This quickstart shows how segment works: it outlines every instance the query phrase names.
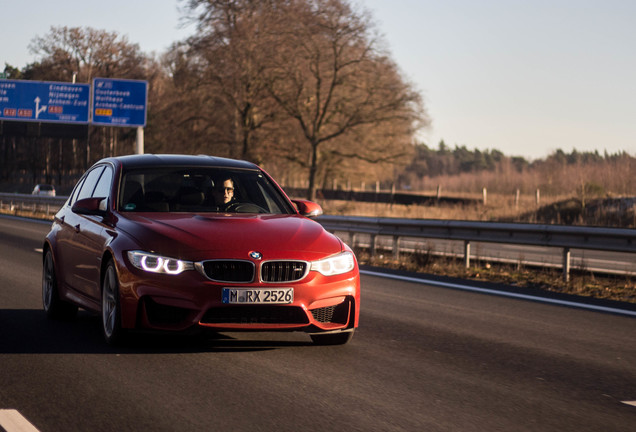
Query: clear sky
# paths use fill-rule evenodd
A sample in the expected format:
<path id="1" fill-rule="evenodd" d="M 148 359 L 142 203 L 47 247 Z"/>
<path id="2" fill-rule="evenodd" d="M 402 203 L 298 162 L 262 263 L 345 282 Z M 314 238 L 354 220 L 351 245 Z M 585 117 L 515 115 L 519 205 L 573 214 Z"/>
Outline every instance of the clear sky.
<path id="1" fill-rule="evenodd" d="M 393 58 L 404 74 L 422 94 L 433 124 L 419 138 L 435 149 L 442 138 L 448 146 L 501 150 L 507 155 L 521 156 L 531 159 L 545 157 L 557 149 L 616 153 L 623 150 L 636 156 L 636 0 L 356 0 L 359 5 L 369 11 Z M 193 31 L 192 27 L 181 28 L 178 0 L 62 0 L 55 2 L 48 0 L 0 0 L 2 23 L 0 27 L 0 69 L 7 63 L 20 69 L 35 59 L 27 48 L 33 37 L 45 35 L 51 26 L 88 26 L 125 35 L 147 53 L 161 53 L 175 41 L 183 39 Z"/>

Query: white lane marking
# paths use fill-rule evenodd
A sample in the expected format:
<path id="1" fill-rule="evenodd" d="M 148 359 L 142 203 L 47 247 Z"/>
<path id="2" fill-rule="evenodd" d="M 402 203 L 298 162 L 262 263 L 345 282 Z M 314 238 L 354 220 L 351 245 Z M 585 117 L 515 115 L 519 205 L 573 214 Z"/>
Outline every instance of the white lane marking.
<path id="1" fill-rule="evenodd" d="M 636 401 L 622 401 L 623 405 L 624 404 L 630 405 L 636 407 Z"/>
<path id="2" fill-rule="evenodd" d="M 590 310 L 606 312 L 636 317 L 636 311 L 608 307 L 575 302 L 516 293 L 476 287 L 468 285 L 463 285 L 445 282 L 405 276 L 389 274 L 365 270 L 360 270 L 361 274 L 418 283 L 468 291 L 490 294 L 504 297 L 508 297 L 534 301 L 544 303 L 560 305 Z"/>
<path id="3" fill-rule="evenodd" d="M 0 409 L 0 428 L 5 430 L 7 432 L 38 432 L 40 431 L 36 428 L 25 418 L 16 410 L 12 409 Z"/>
<path id="4" fill-rule="evenodd" d="M 33 250 L 37 253 L 43 253 L 43 249 L 41 248 L 36 248 Z"/>

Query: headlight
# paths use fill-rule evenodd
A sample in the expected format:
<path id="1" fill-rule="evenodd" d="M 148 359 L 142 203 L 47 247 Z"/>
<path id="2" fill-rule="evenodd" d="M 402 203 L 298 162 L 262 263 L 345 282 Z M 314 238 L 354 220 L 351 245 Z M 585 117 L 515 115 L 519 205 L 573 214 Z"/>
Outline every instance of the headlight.
<path id="1" fill-rule="evenodd" d="M 161 273 L 175 275 L 179 274 L 187 270 L 192 270 L 194 267 L 192 262 L 179 260 L 174 258 L 166 257 L 141 251 L 128 251 L 128 257 L 130 261 L 136 268 L 153 273 Z"/>
<path id="2" fill-rule="evenodd" d="M 351 271 L 354 267 L 354 255 L 350 252 L 344 252 L 337 255 L 324 259 L 311 262 L 311 270 L 317 271 L 325 276 L 329 276 L 341 274 Z"/>

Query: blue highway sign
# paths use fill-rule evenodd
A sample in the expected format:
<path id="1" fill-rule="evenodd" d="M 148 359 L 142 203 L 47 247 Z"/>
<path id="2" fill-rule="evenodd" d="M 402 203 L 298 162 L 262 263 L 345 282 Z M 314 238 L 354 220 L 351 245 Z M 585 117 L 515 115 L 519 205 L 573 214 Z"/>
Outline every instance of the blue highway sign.
<path id="1" fill-rule="evenodd" d="M 44 82 L 21 80 L 0 80 L 0 120 L 44 122 L 67 123 L 89 123 L 89 107 L 90 85 L 86 84 L 75 84 L 59 82 Z"/>
<path id="2" fill-rule="evenodd" d="M 147 101 L 147 89 L 148 85 L 147 81 L 114 79 L 98 78 L 94 78 L 93 86 L 92 123 L 98 125 L 135 127 L 136 126 L 145 126 L 146 121 Z"/>

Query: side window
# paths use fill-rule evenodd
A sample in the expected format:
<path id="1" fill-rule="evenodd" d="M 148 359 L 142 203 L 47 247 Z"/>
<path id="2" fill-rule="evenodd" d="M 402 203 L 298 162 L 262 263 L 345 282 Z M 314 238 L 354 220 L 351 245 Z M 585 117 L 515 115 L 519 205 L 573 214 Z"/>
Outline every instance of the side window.
<path id="1" fill-rule="evenodd" d="M 87 175 L 85 180 L 78 194 L 77 199 L 78 200 L 91 197 L 97 183 L 101 174 L 104 169 L 104 166 L 101 166 L 94 169 Z"/>
<path id="2" fill-rule="evenodd" d="M 78 194 L 80 189 L 81 189 L 85 177 L 81 178 L 77 185 L 75 187 L 68 201 L 69 206 L 73 205 L 77 199 Z"/>
<path id="3" fill-rule="evenodd" d="M 112 169 L 110 167 L 106 167 L 103 172 L 98 182 L 92 195 L 92 197 L 106 197 L 106 198 L 110 197 L 111 186 L 113 175 Z"/>

